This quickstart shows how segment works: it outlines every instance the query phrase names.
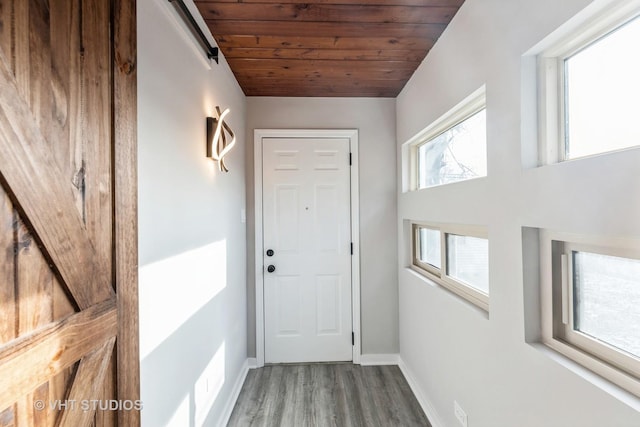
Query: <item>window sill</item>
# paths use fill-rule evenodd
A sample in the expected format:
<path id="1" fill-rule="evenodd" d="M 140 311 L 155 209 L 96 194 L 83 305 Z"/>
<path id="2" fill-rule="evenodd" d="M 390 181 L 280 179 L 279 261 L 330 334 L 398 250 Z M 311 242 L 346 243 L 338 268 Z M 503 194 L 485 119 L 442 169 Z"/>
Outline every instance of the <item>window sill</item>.
<path id="1" fill-rule="evenodd" d="M 619 386 L 599 375 L 565 355 L 561 353 L 547 344 L 540 342 L 535 343 L 530 343 L 529 345 L 550 359 L 571 371 L 573 373 L 611 396 L 635 410 L 640 412 L 640 398 L 636 396 L 632 393 Z"/>
<path id="2" fill-rule="evenodd" d="M 469 300 L 464 296 L 458 294 L 444 284 L 442 284 L 442 279 L 430 275 L 428 276 L 420 269 L 409 266 L 404 268 L 405 272 L 431 287 L 445 292 L 446 294 L 451 295 L 455 298 L 455 300 L 460 302 L 475 312 L 479 314 L 485 319 L 489 320 L 489 311 Z"/>

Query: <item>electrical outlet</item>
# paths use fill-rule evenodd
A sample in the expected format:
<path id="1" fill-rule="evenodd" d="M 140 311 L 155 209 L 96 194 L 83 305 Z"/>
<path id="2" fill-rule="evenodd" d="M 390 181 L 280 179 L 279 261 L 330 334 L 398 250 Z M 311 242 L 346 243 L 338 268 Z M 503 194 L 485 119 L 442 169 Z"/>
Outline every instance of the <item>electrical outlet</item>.
<path id="1" fill-rule="evenodd" d="M 454 413 L 456 418 L 460 423 L 463 427 L 468 427 L 467 416 L 467 415 L 458 403 L 457 401 L 454 401 Z"/>

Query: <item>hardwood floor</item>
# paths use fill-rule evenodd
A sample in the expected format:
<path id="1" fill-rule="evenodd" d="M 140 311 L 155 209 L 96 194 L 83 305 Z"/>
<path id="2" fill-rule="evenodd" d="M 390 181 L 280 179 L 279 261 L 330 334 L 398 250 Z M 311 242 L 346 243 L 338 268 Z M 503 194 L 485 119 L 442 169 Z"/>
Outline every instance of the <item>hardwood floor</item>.
<path id="1" fill-rule="evenodd" d="M 343 427 L 358 426 L 367 427 L 382 426 L 431 426 L 398 366 L 362 366 L 349 363 L 331 364 L 308 364 L 274 365 L 249 371 L 228 425 L 232 427 L 262 426 L 303 427 L 321 427 L 330 426 Z"/>

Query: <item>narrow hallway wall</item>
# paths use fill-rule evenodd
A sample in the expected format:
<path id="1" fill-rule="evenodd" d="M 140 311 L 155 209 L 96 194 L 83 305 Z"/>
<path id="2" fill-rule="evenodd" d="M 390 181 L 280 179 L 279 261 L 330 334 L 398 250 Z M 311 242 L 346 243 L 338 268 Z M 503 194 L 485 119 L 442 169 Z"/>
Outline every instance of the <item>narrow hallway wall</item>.
<path id="1" fill-rule="evenodd" d="M 245 225 L 241 220 L 241 212 L 245 206 L 245 98 L 223 57 L 219 64 L 207 61 L 169 3 L 164 0 L 138 0 L 139 106 L 139 202 L 141 391 L 144 408 L 142 414 L 142 426 L 186 426 L 217 425 L 227 408 L 236 381 L 246 367 L 246 326 Z M 237 144 L 226 160 L 230 171 L 225 174 L 219 171 L 216 163 L 205 157 L 205 118 L 212 115 L 216 106 L 232 109 L 227 121 L 237 135 Z"/>

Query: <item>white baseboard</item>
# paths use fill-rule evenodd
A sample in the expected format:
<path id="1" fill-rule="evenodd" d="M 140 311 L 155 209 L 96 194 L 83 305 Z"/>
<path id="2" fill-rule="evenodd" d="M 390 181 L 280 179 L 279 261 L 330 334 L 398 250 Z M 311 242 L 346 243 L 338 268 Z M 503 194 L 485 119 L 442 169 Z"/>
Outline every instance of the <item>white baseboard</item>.
<path id="1" fill-rule="evenodd" d="M 390 365 L 399 365 L 400 359 L 399 354 L 362 354 L 360 358 L 360 365 L 365 366 Z"/>
<path id="2" fill-rule="evenodd" d="M 221 416 L 218 423 L 218 426 L 223 427 L 227 425 L 231 416 L 232 412 L 240 393 L 248 372 L 251 367 L 252 361 L 251 357 L 244 362 L 244 363 L 241 369 L 240 373 L 237 377 L 230 395 L 225 405 Z M 255 359 L 253 359 L 254 363 L 255 365 Z"/>
<path id="3" fill-rule="evenodd" d="M 439 415 L 435 408 L 416 380 L 414 375 L 408 366 L 404 362 L 400 356 L 398 365 L 413 392 L 426 415 L 433 427 L 444 427 L 445 425 Z"/>
<path id="4" fill-rule="evenodd" d="M 257 358 L 248 358 L 247 361 L 248 369 L 256 369 L 258 366 L 257 362 Z"/>

